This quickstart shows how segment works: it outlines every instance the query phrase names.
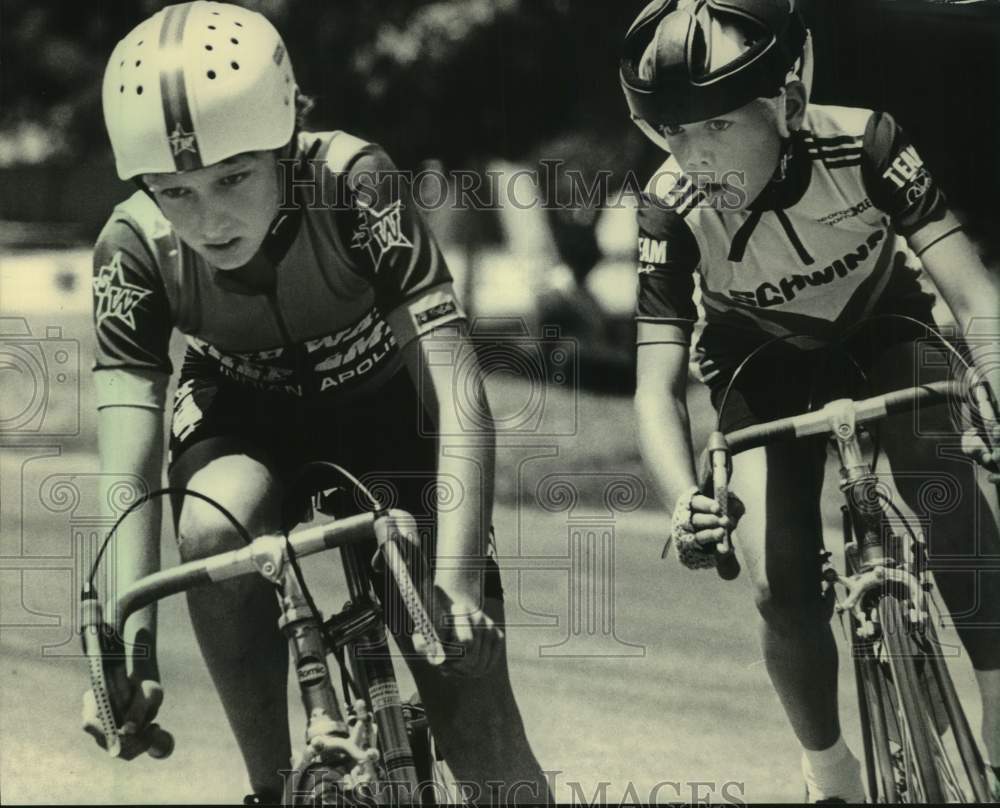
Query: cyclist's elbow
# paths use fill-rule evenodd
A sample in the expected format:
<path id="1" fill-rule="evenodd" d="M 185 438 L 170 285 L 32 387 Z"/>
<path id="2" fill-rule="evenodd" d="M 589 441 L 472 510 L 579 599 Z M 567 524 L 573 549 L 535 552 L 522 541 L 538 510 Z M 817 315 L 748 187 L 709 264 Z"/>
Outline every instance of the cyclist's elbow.
<path id="1" fill-rule="evenodd" d="M 686 399 L 685 390 L 667 381 L 639 383 L 633 398 L 633 405 L 640 428 L 651 422 L 662 423 L 664 419 L 674 415 L 683 415 L 686 411 Z"/>

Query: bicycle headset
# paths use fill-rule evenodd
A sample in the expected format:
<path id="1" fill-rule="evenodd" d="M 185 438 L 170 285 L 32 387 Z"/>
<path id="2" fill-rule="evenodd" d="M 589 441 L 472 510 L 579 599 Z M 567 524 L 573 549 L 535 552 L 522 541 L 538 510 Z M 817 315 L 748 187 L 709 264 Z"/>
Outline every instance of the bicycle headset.
<path id="1" fill-rule="evenodd" d="M 789 0 L 654 0 L 639 14 L 626 35 L 619 67 L 620 82 L 633 120 L 657 145 L 664 145 L 660 128 L 705 120 L 739 108 L 757 98 L 778 95 L 801 56 L 807 62 L 809 33 Z M 712 50 L 722 45 L 720 28 L 729 24 L 752 33 L 742 53 L 712 70 L 712 63 L 720 58 Z M 641 78 L 640 67 L 644 56 L 653 45 L 652 78 Z"/>

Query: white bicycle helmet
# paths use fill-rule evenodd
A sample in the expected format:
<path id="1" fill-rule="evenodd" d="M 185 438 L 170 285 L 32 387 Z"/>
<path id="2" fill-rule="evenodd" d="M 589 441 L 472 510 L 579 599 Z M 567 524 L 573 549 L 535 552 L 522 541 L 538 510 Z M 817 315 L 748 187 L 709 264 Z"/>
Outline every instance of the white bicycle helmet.
<path id="1" fill-rule="evenodd" d="M 280 34 L 263 15 L 231 4 L 197 0 L 164 8 L 132 30 L 114 49 L 105 72 L 103 86 L 103 112 L 120 179 L 131 179 L 145 173 L 163 173 L 198 169 L 244 152 L 280 148 L 288 143 L 294 132 L 296 117 L 296 85 L 290 60 Z"/>

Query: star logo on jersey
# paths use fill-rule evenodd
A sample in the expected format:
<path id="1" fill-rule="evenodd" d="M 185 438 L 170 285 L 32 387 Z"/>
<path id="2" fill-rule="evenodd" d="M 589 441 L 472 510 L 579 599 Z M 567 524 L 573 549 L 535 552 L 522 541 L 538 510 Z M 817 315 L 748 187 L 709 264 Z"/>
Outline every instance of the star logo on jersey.
<path id="1" fill-rule="evenodd" d="M 359 227 L 353 234 L 351 246 L 356 249 L 368 250 L 376 273 L 385 255 L 393 248 L 412 248 L 413 244 L 402 231 L 401 213 L 402 209 L 401 201 L 398 200 L 381 211 L 376 211 L 366 207 L 359 212 L 360 220 Z"/>
<path id="2" fill-rule="evenodd" d="M 177 123 L 174 129 L 168 137 L 168 141 L 171 147 L 173 156 L 176 157 L 185 152 L 190 152 L 196 155 L 198 154 L 196 135 L 192 132 L 186 132 L 182 127 L 180 123 Z"/>
<path id="3" fill-rule="evenodd" d="M 117 251 L 109 263 L 100 268 L 93 280 L 93 288 L 95 300 L 96 317 L 98 326 L 108 318 L 119 319 L 131 328 L 135 329 L 134 309 L 139 302 L 151 294 L 151 291 L 129 283 L 125 280 L 121 251 Z"/>

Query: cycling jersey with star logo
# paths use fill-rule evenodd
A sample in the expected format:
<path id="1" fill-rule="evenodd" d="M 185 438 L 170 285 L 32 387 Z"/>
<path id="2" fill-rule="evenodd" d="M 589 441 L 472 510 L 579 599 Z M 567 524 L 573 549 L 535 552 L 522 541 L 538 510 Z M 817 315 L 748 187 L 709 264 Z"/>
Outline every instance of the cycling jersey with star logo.
<path id="1" fill-rule="evenodd" d="M 343 400 L 381 385 L 401 368 L 400 347 L 421 334 L 464 317 L 439 248 L 420 218 L 407 184 L 383 150 L 346 133 L 300 133 L 295 165 L 286 174 L 283 206 L 259 252 L 245 268 L 218 271 L 180 239 L 148 193 L 138 192 L 116 208 L 97 241 L 94 257 L 93 300 L 97 347 L 95 367 L 99 406 L 122 405 L 162 408 L 171 366 L 167 348 L 174 327 L 186 335 L 189 346 L 185 365 L 203 374 L 215 374 L 257 390 L 275 391 L 299 397 L 321 395 Z"/>

